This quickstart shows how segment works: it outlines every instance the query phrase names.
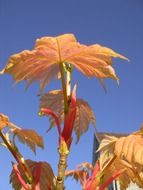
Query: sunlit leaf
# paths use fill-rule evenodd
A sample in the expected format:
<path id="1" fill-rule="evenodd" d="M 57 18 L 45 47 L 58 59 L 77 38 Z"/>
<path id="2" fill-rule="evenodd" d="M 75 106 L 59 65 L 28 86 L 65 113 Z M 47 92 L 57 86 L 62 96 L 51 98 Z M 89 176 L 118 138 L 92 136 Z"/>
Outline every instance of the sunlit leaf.
<path id="1" fill-rule="evenodd" d="M 1 130 L 6 127 L 7 127 L 9 123 L 9 119 L 6 115 L 2 114 L 0 114 L 0 130 Z"/>
<path id="2" fill-rule="evenodd" d="M 48 108 L 54 112 L 57 116 L 61 124 L 62 122 L 63 124 L 64 118 L 64 105 L 63 94 L 61 90 L 54 90 L 52 91 L 51 91 L 47 93 L 46 94 L 41 96 L 40 103 L 40 111 L 42 107 L 43 108 Z M 52 117 L 49 117 L 50 123 L 52 124 L 51 127 L 54 125 L 54 121 Z"/>
<path id="3" fill-rule="evenodd" d="M 116 158 L 113 163 L 109 166 L 107 170 L 104 171 L 104 176 L 102 179 L 101 183 L 103 183 L 108 180 L 109 176 L 113 175 L 117 171 L 121 170 L 126 169 L 121 175 L 119 175 L 117 179 L 120 185 L 121 190 L 124 190 L 129 186 L 130 182 L 136 183 L 140 188 L 143 188 L 142 179 L 143 181 L 143 176 L 142 155 L 143 148 L 142 143 L 142 132 L 141 130 L 125 137 L 121 137 L 119 138 L 112 136 L 107 136 L 102 140 L 99 148 L 100 154 L 99 160 L 101 164 L 101 169 L 102 169 L 106 166 L 110 159 L 114 157 L 116 157 Z"/>
<path id="4" fill-rule="evenodd" d="M 76 133 L 77 139 L 77 143 L 81 135 L 87 131 L 90 123 L 92 123 L 94 127 L 96 126 L 96 122 L 95 118 L 94 113 L 87 102 L 81 99 L 77 99 L 77 110 L 76 117 L 74 125 L 74 129 Z"/>
<path id="5" fill-rule="evenodd" d="M 81 135 L 88 130 L 89 125 L 91 122 L 94 126 L 95 128 L 96 123 L 94 113 L 87 102 L 81 99 L 77 99 L 76 104 L 77 108 L 76 109 L 76 116 L 74 124 L 74 128 L 73 128 L 75 132 L 77 137 L 77 141 L 78 141 Z M 60 122 L 63 123 L 64 121 L 64 104 L 62 91 L 58 90 L 53 90 L 55 91 L 49 91 L 51 92 L 44 94 L 46 95 L 41 96 L 40 105 L 40 109 L 43 108 L 48 108 L 54 112 L 58 117 Z M 52 127 L 54 124 L 53 120 L 51 117 L 50 120 L 51 124 L 52 122 Z"/>
<path id="6" fill-rule="evenodd" d="M 20 81 L 25 80 L 30 84 L 35 81 L 40 80 L 40 86 L 41 90 L 54 78 L 58 78 L 60 69 L 59 68 L 59 63 L 64 63 L 64 62 L 72 64 L 76 68 L 81 72 L 88 77 L 96 77 L 100 79 L 103 78 L 111 78 L 117 80 L 119 80 L 112 66 L 112 57 L 116 57 L 127 60 L 125 57 L 115 52 L 111 49 L 96 44 L 88 46 L 79 43 L 73 34 L 65 34 L 60 36 L 52 37 L 43 37 L 36 40 L 35 46 L 33 50 L 25 50 L 19 53 L 12 55 L 9 59 L 7 64 L 5 68 L 1 73 L 7 73 L 11 74 L 16 82 Z"/>
<path id="7" fill-rule="evenodd" d="M 11 130 L 13 131 L 12 132 L 17 136 L 20 141 L 21 142 L 28 145 L 31 149 L 32 150 L 33 150 L 35 154 L 36 152 L 36 146 L 40 146 L 39 147 L 43 148 L 44 144 L 43 146 L 43 141 L 42 137 L 37 134 L 34 130 L 28 129 L 22 129 L 16 128 Z"/>
<path id="8" fill-rule="evenodd" d="M 30 169 L 33 175 L 33 181 L 34 179 L 36 183 L 37 177 L 36 172 L 35 172 L 37 168 L 37 167 L 39 164 L 41 168 L 40 169 L 40 179 L 39 177 L 40 190 L 53 190 L 54 188 L 54 174 L 51 167 L 48 163 L 44 162 L 38 162 L 30 160 L 26 160 L 26 162 Z M 12 183 L 12 186 L 14 190 L 21 190 L 22 188 L 21 184 L 18 179 L 13 169 L 10 176 L 10 183 Z M 18 168 L 20 172 L 21 176 L 25 181 L 26 183 L 26 179 L 25 176 L 23 172 L 20 168 L 18 164 Z"/>
<path id="9" fill-rule="evenodd" d="M 85 162 L 77 166 L 75 170 L 72 170 L 66 171 L 65 176 L 68 177 L 73 177 L 76 181 L 80 181 L 81 185 L 85 185 L 84 184 L 89 177 L 91 173 L 91 172 L 93 169 L 92 165 L 87 162 Z"/>
<path id="10" fill-rule="evenodd" d="M 121 158 L 125 158 L 129 162 L 133 164 L 139 164 L 143 165 L 143 135 L 140 135 L 133 134 L 129 135 L 130 136 L 120 138 L 116 143 L 115 148 L 115 154 L 119 157 Z"/>
<path id="11" fill-rule="evenodd" d="M 119 138 L 117 138 L 113 136 L 106 135 L 101 142 L 98 150 L 96 151 L 100 151 L 100 167 L 103 168 L 104 168 L 104 167 L 110 159 L 114 157 L 115 154 L 114 153 L 115 144 L 118 139 Z"/>

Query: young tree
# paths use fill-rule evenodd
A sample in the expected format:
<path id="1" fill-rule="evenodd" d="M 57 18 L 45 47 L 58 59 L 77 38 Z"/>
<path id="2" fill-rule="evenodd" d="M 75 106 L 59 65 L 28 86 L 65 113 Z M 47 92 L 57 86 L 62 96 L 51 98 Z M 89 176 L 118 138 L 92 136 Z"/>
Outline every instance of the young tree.
<path id="1" fill-rule="evenodd" d="M 136 182 L 139 186 L 143 188 L 142 182 L 142 162 L 141 157 L 143 153 L 142 142 L 142 129 L 127 137 L 123 137 L 119 139 L 115 137 L 108 137 L 102 141 L 99 150 L 101 155 L 93 167 L 90 163 L 83 163 L 74 170 L 66 171 L 67 165 L 67 158 L 69 154 L 72 141 L 72 132 L 75 131 L 78 143 L 81 135 L 87 131 L 90 121 L 95 127 L 95 119 L 94 114 L 88 103 L 82 99 L 76 98 L 77 84 L 72 85 L 72 73 L 74 69 L 77 69 L 89 78 L 93 77 L 97 77 L 105 90 L 104 78 L 110 78 L 116 80 L 118 83 L 118 78 L 113 67 L 112 57 L 128 60 L 127 58 L 106 47 L 101 46 L 96 44 L 88 46 L 78 42 L 73 34 L 65 34 L 55 37 L 43 37 L 37 40 L 33 50 L 25 50 L 17 54 L 12 55 L 9 59 L 7 64 L 1 72 L 1 74 L 7 73 L 13 76 L 14 80 L 18 82 L 26 80 L 29 86 L 35 81 L 40 81 L 40 90 L 41 94 L 39 116 L 48 116 L 50 123 L 50 129 L 54 126 L 56 126 L 58 131 L 58 138 L 59 144 L 58 151 L 59 155 L 58 172 L 57 177 L 54 173 L 49 163 L 45 162 L 37 162 L 30 160 L 24 159 L 16 144 L 16 135 L 22 143 L 26 143 L 35 153 L 36 149 L 36 146 L 43 148 L 43 142 L 42 137 L 37 134 L 34 130 L 22 129 L 11 122 L 7 116 L 3 114 L 0 114 L 0 135 L 3 141 L 1 144 L 5 146 L 11 153 L 17 162 L 12 165 L 12 172 L 10 178 L 12 185 L 15 190 L 64 190 L 64 177 L 72 176 L 81 183 L 82 189 L 87 190 L 101 190 L 106 189 L 109 184 L 115 179 L 117 178 L 120 184 L 121 189 L 125 189 L 131 181 Z M 61 90 L 54 90 L 42 95 L 44 87 L 54 78 L 61 80 Z M 5 132 L 6 127 L 9 129 Z M 129 180 L 124 180 L 126 178 Z"/>

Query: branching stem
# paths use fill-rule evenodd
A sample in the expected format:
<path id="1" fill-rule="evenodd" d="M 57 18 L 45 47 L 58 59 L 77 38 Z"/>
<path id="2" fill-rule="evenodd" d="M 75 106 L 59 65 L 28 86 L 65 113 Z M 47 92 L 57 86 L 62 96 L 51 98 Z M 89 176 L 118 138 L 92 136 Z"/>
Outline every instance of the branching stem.
<path id="1" fill-rule="evenodd" d="M 28 181 L 30 184 L 32 181 L 32 175 L 28 167 L 24 161 L 22 161 L 22 155 L 19 159 L 19 157 L 15 149 L 14 148 L 9 142 L 6 138 L 4 134 L 3 135 L 2 131 L 0 131 L 0 136 L 7 147 L 8 149 L 11 153 L 17 162 L 20 166 L 22 170 L 23 170 Z"/>

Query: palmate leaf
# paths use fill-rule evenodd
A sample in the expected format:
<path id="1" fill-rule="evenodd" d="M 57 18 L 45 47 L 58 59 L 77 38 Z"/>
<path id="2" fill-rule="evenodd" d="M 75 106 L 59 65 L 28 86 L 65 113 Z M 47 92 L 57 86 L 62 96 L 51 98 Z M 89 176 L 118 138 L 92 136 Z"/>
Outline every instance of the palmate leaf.
<path id="1" fill-rule="evenodd" d="M 124 170 L 123 171 L 120 175 L 119 175 L 117 179 L 119 184 L 120 184 L 120 186 L 121 190 L 125 190 L 129 185 L 132 179 L 135 178 L 135 175 L 131 169 L 126 167 L 120 160 L 116 158 L 109 167 L 106 168 L 108 169 L 104 169 L 104 176 L 103 174 L 100 180 L 99 186 L 103 185 L 106 181 L 107 181 L 113 176 L 117 173 L 116 172 Z"/>
<path id="2" fill-rule="evenodd" d="M 44 147 L 43 142 L 43 141 L 42 137 L 37 134 L 34 130 L 28 129 L 24 129 L 14 128 L 16 129 L 12 129 L 12 132 L 17 136 L 20 141 L 21 142 L 28 145 L 33 152 L 36 153 L 36 146 L 38 146 L 42 148 Z"/>
<path id="3" fill-rule="evenodd" d="M 88 103 L 81 99 L 77 99 L 76 104 L 76 116 L 74 124 L 74 128 L 73 128 L 76 134 L 77 139 L 77 143 L 81 135 L 87 131 L 90 123 L 92 123 L 95 128 L 96 123 L 94 113 L 90 107 Z M 54 112 L 57 116 L 58 117 L 60 122 L 63 123 L 64 121 L 64 104 L 63 95 L 62 91 L 58 90 L 54 90 L 47 93 L 46 94 L 41 96 L 40 105 L 40 109 L 43 108 L 48 108 Z M 55 125 L 54 124 L 54 122 L 52 118 L 50 118 L 50 122 L 53 124 L 51 126 Z"/>
<path id="4" fill-rule="evenodd" d="M 142 129 L 138 131 L 133 133 L 130 135 L 129 136 L 120 138 L 116 143 L 115 147 L 115 151 L 114 149 L 116 155 L 121 158 L 125 158 L 126 160 L 132 164 L 138 164 L 143 165 L 143 129 L 141 128 Z"/>
<path id="5" fill-rule="evenodd" d="M 122 190 L 124 190 L 129 186 L 130 182 L 136 183 L 140 188 L 143 188 L 143 182 L 142 184 L 143 176 L 143 167 L 142 162 L 143 164 L 142 158 L 143 148 L 142 143 L 143 139 L 142 136 L 143 132 L 142 129 L 138 131 L 133 133 L 132 134 L 125 137 L 121 137 L 119 138 L 111 136 L 107 136 L 106 138 L 102 140 L 99 148 L 100 154 L 100 158 L 99 158 L 102 170 L 105 167 L 109 160 L 113 158 L 113 157 L 117 157 L 116 158 L 109 168 L 104 172 L 104 176 L 101 183 L 102 183 L 107 180 L 108 177 L 109 179 L 109 174 L 113 175 L 115 171 L 121 170 L 124 168 L 126 169 L 117 179 L 120 185 L 121 189 Z"/>
<path id="6" fill-rule="evenodd" d="M 112 57 L 116 57 L 128 60 L 125 57 L 115 52 L 111 49 L 98 45 L 97 44 L 88 46 L 81 44 L 78 42 L 73 34 L 65 34 L 60 36 L 52 37 L 43 37 L 36 40 L 35 46 L 33 50 L 25 50 L 17 54 L 15 54 L 10 57 L 6 66 L 0 73 L 7 73 L 11 74 L 16 82 L 21 82 L 19 81 L 26 80 L 30 84 L 35 81 L 40 80 L 40 85 L 41 91 L 53 78 L 57 78 L 59 73 L 59 63 L 66 63 L 66 62 L 71 64 L 81 72 L 88 77 L 96 77 L 100 79 L 109 78 L 113 79 L 118 80 L 118 78 L 112 66 Z"/>
<path id="7" fill-rule="evenodd" d="M 44 147 L 43 142 L 43 140 L 41 136 L 36 133 L 36 131 L 29 129 L 23 129 L 14 124 L 9 120 L 8 116 L 4 115 L 5 114 L 0 114 L 0 130 L 4 129 L 5 127 L 9 128 L 8 132 L 5 135 L 6 139 L 11 141 L 10 138 L 10 137 L 13 133 L 13 137 L 16 137 L 17 136 L 20 141 L 21 142 L 28 145 L 35 154 L 36 152 L 36 146 L 38 146 L 42 148 Z M 12 139 L 15 140 L 15 138 Z"/>
<path id="8" fill-rule="evenodd" d="M 106 135 L 105 137 L 101 142 L 99 147 L 97 151 L 100 151 L 100 167 L 102 168 L 106 167 L 105 166 L 109 161 L 111 159 L 115 156 L 114 152 L 115 144 L 118 138 L 114 137 L 115 136 L 110 136 Z"/>
<path id="9" fill-rule="evenodd" d="M 28 166 L 29 167 L 31 172 L 33 175 L 33 180 L 36 181 L 37 181 L 37 176 L 35 176 L 35 172 L 37 168 L 38 165 L 40 165 L 40 175 L 39 182 L 38 182 L 40 186 L 40 190 L 53 190 L 54 188 L 54 179 L 55 177 L 52 169 L 50 165 L 46 162 L 38 162 L 30 160 L 26 160 L 26 162 Z M 12 188 L 13 186 L 14 190 L 22 190 L 22 186 L 17 177 L 14 171 L 14 169 L 13 169 L 10 176 L 10 183 L 12 183 Z M 20 168 L 18 164 L 18 168 L 20 172 L 21 176 L 25 181 L 26 182 L 25 174 L 23 172 Z"/>

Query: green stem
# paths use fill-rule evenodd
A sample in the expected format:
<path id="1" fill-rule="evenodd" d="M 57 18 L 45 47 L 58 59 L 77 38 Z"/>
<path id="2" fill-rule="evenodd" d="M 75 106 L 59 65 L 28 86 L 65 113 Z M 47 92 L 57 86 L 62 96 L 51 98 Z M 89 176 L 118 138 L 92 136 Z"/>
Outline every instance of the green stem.
<path id="1" fill-rule="evenodd" d="M 63 63 L 61 61 L 59 64 L 61 76 L 62 87 L 63 91 L 64 105 L 64 113 L 66 114 L 68 111 L 68 104 L 67 91 L 65 80 L 64 73 Z"/>
<path id="2" fill-rule="evenodd" d="M 67 154 L 63 154 L 59 153 L 60 157 L 59 159 L 58 170 L 58 174 L 56 182 L 56 190 L 64 190 L 64 184 L 65 172 L 67 165 L 67 157 L 68 155 Z"/>
<path id="3" fill-rule="evenodd" d="M 11 153 L 20 166 L 22 170 L 23 170 L 28 181 L 30 184 L 32 181 L 32 175 L 28 167 L 25 162 L 26 161 L 21 160 L 23 159 L 22 155 L 19 159 L 17 152 L 12 146 L 6 138 L 2 132 L 1 130 L 0 132 L 0 136 L 7 147 L 8 149 Z"/>
<path id="4" fill-rule="evenodd" d="M 64 113 L 66 114 L 68 111 L 68 106 L 67 91 L 65 81 L 64 72 L 63 63 L 61 54 L 60 45 L 57 37 L 56 39 L 57 47 L 59 58 L 59 63 L 61 78 L 63 92 L 64 102 Z"/>
<path id="5" fill-rule="evenodd" d="M 64 102 L 64 117 L 65 119 L 67 112 L 68 114 L 69 109 L 68 96 L 70 96 L 71 92 L 70 93 L 71 85 L 71 72 L 70 74 L 68 70 L 66 73 L 66 83 L 65 80 L 65 73 L 63 64 L 64 64 L 62 60 L 60 48 L 60 45 L 57 37 L 56 42 L 57 40 L 57 45 L 59 57 L 59 65 L 61 77 L 62 86 Z M 66 149 L 62 149 L 64 150 L 63 153 L 60 149 L 62 146 L 62 144 L 60 144 L 59 151 L 59 156 L 58 173 L 56 183 L 56 190 L 64 190 L 64 183 L 65 173 L 67 165 L 67 157 L 69 152 L 66 145 Z"/>
<path id="6" fill-rule="evenodd" d="M 70 97 L 71 95 L 71 72 L 67 71 L 66 74 L 66 85 L 67 93 L 67 97 Z"/>

